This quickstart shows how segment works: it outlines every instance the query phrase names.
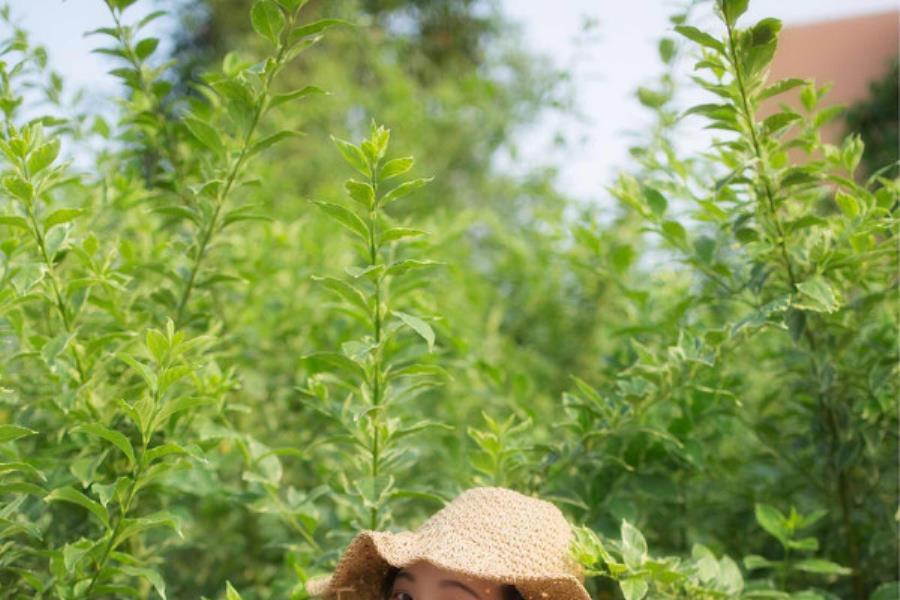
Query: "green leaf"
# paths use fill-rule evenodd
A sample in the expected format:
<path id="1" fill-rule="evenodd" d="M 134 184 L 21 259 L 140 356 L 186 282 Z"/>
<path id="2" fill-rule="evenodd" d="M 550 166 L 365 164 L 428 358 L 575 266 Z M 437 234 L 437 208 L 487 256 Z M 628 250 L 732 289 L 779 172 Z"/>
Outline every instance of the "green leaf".
<path id="1" fill-rule="evenodd" d="M 310 372 L 315 373 L 332 371 L 336 369 L 344 371 L 355 375 L 364 380 L 366 376 L 365 371 L 356 363 L 342 354 L 333 352 L 317 352 L 305 356 L 301 358 L 301 362 Z"/>
<path id="2" fill-rule="evenodd" d="M 107 484 L 103 484 L 96 482 L 92 483 L 91 490 L 98 498 L 101 505 L 106 508 L 116 491 L 119 484 L 119 481 Z M 124 480 L 126 486 L 128 479 L 125 477 L 120 477 L 120 480 Z"/>
<path id="3" fill-rule="evenodd" d="M 26 482 L 13 482 L 6 484 L 0 484 L 0 495 L 7 494 L 12 494 L 31 495 L 42 499 L 46 494 L 46 490 L 45 490 L 39 486 Z"/>
<path id="4" fill-rule="evenodd" d="M 135 463 L 135 454 L 131 443 L 125 435 L 120 432 L 110 429 L 98 423 L 89 423 L 76 426 L 71 430 L 74 432 L 82 432 L 99 437 L 109 442 L 115 446 L 125 454 L 132 465 Z"/>
<path id="5" fill-rule="evenodd" d="M 385 269 L 384 265 L 378 264 L 380 265 L 371 265 L 364 267 L 360 267 L 353 265 L 345 266 L 345 272 L 355 279 L 365 276 L 372 281 L 375 281 Z"/>
<path id="6" fill-rule="evenodd" d="M 269 107 L 275 107 L 290 101 L 301 99 L 313 95 L 330 95 L 327 91 L 315 86 L 306 86 L 302 88 L 291 92 L 274 95 L 270 100 Z"/>
<path id="7" fill-rule="evenodd" d="M 759 98 L 760 101 L 770 98 L 805 84 L 807 80 L 796 78 L 785 78 L 767 87 L 760 93 Z"/>
<path id="8" fill-rule="evenodd" d="M 285 139 L 293 137 L 300 137 L 305 135 L 303 132 L 290 130 L 283 130 L 266 137 L 252 145 L 248 152 L 248 156 L 252 156 L 273 145 Z"/>
<path id="9" fill-rule="evenodd" d="M 842 105 L 832 105 L 823 109 L 817 113 L 813 120 L 815 127 L 819 128 L 837 118 L 847 109 Z"/>
<path id="10" fill-rule="evenodd" d="M 352 26 L 352 23 L 344 20 L 331 18 L 326 18 L 296 28 L 290 33 L 289 42 L 292 44 L 304 38 L 315 35 L 335 26 Z"/>
<path id="11" fill-rule="evenodd" d="M 369 237 L 369 229 L 365 222 L 354 212 L 340 205 L 335 204 L 322 201 L 315 201 L 316 205 L 320 207 L 324 212 L 336 220 L 350 231 L 356 234 L 367 241 Z"/>
<path id="12" fill-rule="evenodd" d="M 800 516 L 796 528 L 799 529 L 804 529 L 811 526 L 828 514 L 828 511 L 824 509 L 817 509 L 805 515 Z"/>
<path id="13" fill-rule="evenodd" d="M 11 215 L 0 215 L 0 225 L 5 225 L 20 228 L 30 232 L 30 227 L 27 221 L 22 217 Z"/>
<path id="14" fill-rule="evenodd" d="M 223 154 L 225 150 L 223 143 L 216 129 L 207 123 L 195 117 L 185 117 L 184 123 L 192 134 L 196 138 L 203 144 L 212 150 L 219 154 Z"/>
<path id="15" fill-rule="evenodd" d="M 723 54 L 725 53 L 725 49 L 723 45 L 720 41 L 708 34 L 700 30 L 695 27 L 683 25 L 675 26 L 675 29 L 678 33 L 694 42 Z"/>
<path id="16" fill-rule="evenodd" d="M 135 54 L 139 60 L 144 60 L 155 51 L 159 43 L 159 39 L 155 38 L 147 38 L 139 41 L 135 47 Z"/>
<path id="17" fill-rule="evenodd" d="M 375 201 L 375 192 L 371 185 L 351 179 L 345 182 L 345 188 L 352 199 L 367 209 L 371 209 L 374 205 Z"/>
<path id="18" fill-rule="evenodd" d="M 753 570 L 765 568 L 771 568 L 777 566 L 779 563 L 767 559 L 758 555 L 746 555 L 743 560 L 746 570 Z"/>
<path id="19" fill-rule="evenodd" d="M 27 436 L 36 434 L 38 432 L 28 428 L 10 424 L 0 425 L 0 443 L 10 442 Z"/>
<path id="20" fill-rule="evenodd" d="M 347 141 L 331 136 L 331 138 L 341 153 L 346 162 L 359 172 L 367 177 L 370 175 L 370 170 L 368 165 L 368 161 L 365 155 L 359 147 Z"/>
<path id="21" fill-rule="evenodd" d="M 846 193 L 842 190 L 838 189 L 835 194 L 835 202 L 847 218 L 853 219 L 858 216 L 860 211 L 859 203 L 857 202 L 856 198 Z"/>
<path id="22" fill-rule="evenodd" d="M 433 347 L 435 342 L 435 335 L 429 324 L 420 318 L 409 314 L 394 310 L 392 313 L 396 316 L 404 323 L 411 328 L 423 338 L 427 343 L 429 352 L 433 351 Z"/>
<path id="23" fill-rule="evenodd" d="M 369 309 L 367 301 L 364 293 L 347 282 L 331 277 L 312 276 L 313 280 L 321 282 L 326 288 L 367 313 Z"/>
<path id="24" fill-rule="evenodd" d="M 145 338 L 145 344 L 150 351 L 157 363 L 162 363 L 165 356 L 169 350 L 169 343 L 165 335 L 157 329 L 148 329 Z"/>
<path id="25" fill-rule="evenodd" d="M 48 502 L 55 501 L 62 501 L 78 505 L 86 509 L 90 512 L 108 529 L 110 529 L 109 517 L 106 509 L 97 502 L 89 498 L 82 493 L 69 486 L 65 486 L 52 491 L 43 499 Z"/>
<path id="26" fill-rule="evenodd" d="M 74 543 L 66 544 L 62 551 L 64 565 L 67 573 L 73 574 L 75 568 L 82 559 L 94 546 L 94 541 L 83 538 Z"/>
<path id="27" fill-rule="evenodd" d="M 894 582 L 884 583 L 878 586 L 869 598 L 869 600 L 895 600 L 900 597 L 900 581 L 896 581 Z"/>
<path id="28" fill-rule="evenodd" d="M 441 429 L 445 431 L 454 431 L 454 427 L 450 425 L 440 422 L 428 420 L 417 421 L 411 426 L 399 428 L 390 432 L 389 437 L 390 440 L 396 440 L 411 435 L 415 434 L 428 429 Z"/>
<path id="29" fill-rule="evenodd" d="M 169 401 L 164 404 L 156 415 L 154 421 L 151 425 L 151 429 L 153 429 L 170 417 L 175 414 L 197 408 L 214 404 L 215 400 L 211 398 L 199 396 L 181 396 L 177 398 Z"/>
<path id="30" fill-rule="evenodd" d="M 48 365 L 52 365 L 60 354 L 62 354 L 74 336 L 73 334 L 63 331 L 45 344 L 41 350 L 41 356 Z"/>
<path id="31" fill-rule="evenodd" d="M 3 178 L 3 184 L 7 191 L 17 198 L 28 204 L 33 200 L 34 192 L 32 185 L 17 175 L 9 175 Z"/>
<path id="32" fill-rule="evenodd" d="M 185 447 L 174 442 L 167 442 L 147 450 L 142 459 L 145 465 L 149 465 L 158 460 L 170 455 L 189 456 L 201 462 L 205 463 L 209 461 L 204 457 L 200 448 L 195 446 L 189 446 Z"/>
<path id="33" fill-rule="evenodd" d="M 699 260 L 705 264 L 711 264 L 715 255 L 716 245 L 717 247 L 716 240 L 707 236 L 701 236 L 695 239 L 693 243 L 694 249 Z"/>
<path id="34" fill-rule="evenodd" d="M 819 181 L 817 172 L 807 167 L 791 167 L 785 171 L 779 184 L 783 187 L 788 187 L 800 185 L 808 185 L 815 184 Z"/>
<path id="35" fill-rule="evenodd" d="M 117 358 L 130 366 L 142 376 L 149 389 L 154 390 L 157 384 L 157 380 L 155 375 L 147 366 L 140 362 L 130 355 L 123 353 L 117 354 Z"/>
<path id="36" fill-rule="evenodd" d="M 647 558 L 648 552 L 648 548 L 644 537 L 640 531 L 626 520 L 623 519 L 621 526 L 622 552 L 625 563 L 632 569 L 638 569 L 644 562 Z"/>
<path id="37" fill-rule="evenodd" d="M 676 45 L 674 40 L 668 37 L 660 38 L 658 45 L 658 53 L 662 62 L 666 64 L 670 64 L 676 53 Z"/>
<path id="38" fill-rule="evenodd" d="M 800 95 L 801 102 L 807 112 L 812 112 L 818 102 L 818 97 L 815 86 L 813 81 L 808 81 L 806 86 L 801 90 Z"/>
<path id="39" fill-rule="evenodd" d="M 303 7 L 309 0 L 277 0 L 281 6 L 292 12 L 298 9 Z"/>
<path id="40" fill-rule="evenodd" d="M 156 570 L 148 568 L 121 564 L 117 567 L 125 574 L 144 579 L 149 582 L 162 600 L 166 600 L 166 588 L 165 583 L 162 577 Z"/>
<path id="41" fill-rule="evenodd" d="M 384 156 L 388 147 L 390 136 L 390 130 L 381 125 L 376 126 L 373 120 L 369 139 L 362 141 L 361 148 L 369 158 L 371 164 L 378 164 Z"/>
<path id="42" fill-rule="evenodd" d="M 47 479 L 43 472 L 42 472 L 30 464 L 25 462 L 0 462 L 0 474 L 14 472 L 26 473 L 30 476 L 43 481 L 47 481 Z M 32 433 L 28 433 L 27 435 L 32 435 Z"/>
<path id="43" fill-rule="evenodd" d="M 797 285 L 797 289 L 800 295 L 793 303 L 797 308 L 819 312 L 831 313 L 836 311 L 841 307 L 842 303 L 839 296 L 831 286 L 826 279 L 819 275 L 817 275 Z"/>
<path id="44" fill-rule="evenodd" d="M 676 246 L 681 246 L 685 244 L 687 240 L 687 233 L 684 227 L 679 222 L 671 220 L 667 220 L 662 223 L 662 232 L 665 237 Z"/>
<path id="45" fill-rule="evenodd" d="M 734 107 L 728 104 L 723 104 L 707 103 L 698 105 L 692 106 L 682 114 L 682 117 L 694 114 L 702 115 L 712 120 L 719 121 L 725 121 L 731 123 L 736 122 L 736 112 Z"/>
<path id="46" fill-rule="evenodd" d="M 766 133 L 775 133 L 795 122 L 802 119 L 801 115 L 793 112 L 778 112 L 768 117 L 763 121 L 762 125 Z"/>
<path id="47" fill-rule="evenodd" d="M 387 244 L 398 240 L 424 235 L 428 233 L 422 230 L 400 227 L 394 227 L 383 232 L 380 239 L 380 244 Z"/>
<path id="48" fill-rule="evenodd" d="M 49 230 L 53 226 L 71 221 L 84 213 L 84 211 L 80 209 L 70 208 L 63 208 L 56 210 L 46 217 L 43 222 L 45 230 Z"/>
<path id="49" fill-rule="evenodd" d="M 728 24 L 732 26 L 736 24 L 737 20 L 746 12 L 748 5 L 748 0 L 718 0 L 723 16 Z"/>
<path id="50" fill-rule="evenodd" d="M 414 363 L 395 370 L 391 374 L 392 377 L 402 377 L 419 378 L 436 377 L 444 379 L 453 379 L 449 372 L 438 365 L 430 364 Z"/>
<path id="51" fill-rule="evenodd" d="M 40 146 L 32 152 L 28 159 L 27 164 L 29 172 L 33 175 L 40 172 L 51 164 L 58 156 L 60 149 L 60 143 L 58 139 L 54 139 Z"/>
<path id="52" fill-rule="evenodd" d="M 226 600 L 242 600 L 241 596 L 235 589 L 228 580 L 226 583 Z"/>
<path id="53" fill-rule="evenodd" d="M 666 199 L 660 192 L 653 188 L 649 187 L 645 187 L 643 193 L 647 203 L 654 215 L 661 216 L 667 209 L 668 204 Z"/>
<path id="54" fill-rule="evenodd" d="M 445 264 L 440 262 L 428 260 L 407 259 L 391 264 L 385 271 L 385 276 L 390 276 L 402 274 L 410 270 L 419 269 L 442 265 Z"/>
<path id="55" fill-rule="evenodd" d="M 668 94 L 645 87 L 639 87 L 637 91 L 637 96 L 640 103 L 649 108 L 656 109 L 664 105 L 670 98 Z"/>
<path id="56" fill-rule="evenodd" d="M 642 577 L 630 577 L 619 582 L 621 590 L 625 600 L 642 600 L 646 595 L 648 591 L 648 584 Z"/>
<path id="57" fill-rule="evenodd" d="M 772 45 L 777 41 L 777 37 L 782 27 L 781 21 L 774 18 L 765 18 L 754 25 L 749 31 L 751 45 L 757 47 Z"/>
<path id="58" fill-rule="evenodd" d="M 414 160 L 413 157 L 402 157 L 388 161 L 382 168 L 379 175 L 381 181 L 386 181 L 397 176 L 404 174 L 410 170 L 414 164 Z"/>
<path id="59" fill-rule="evenodd" d="M 285 25 L 285 18 L 279 6 L 272 0 L 258 0 L 254 4 L 251 10 L 251 21 L 253 28 L 257 33 L 271 42 L 272 44 L 277 45 L 282 31 Z"/>
<path id="60" fill-rule="evenodd" d="M 120 542 L 124 541 L 142 532 L 152 529 L 165 527 L 175 531 L 181 537 L 183 537 L 179 522 L 171 513 L 164 511 L 160 511 L 138 518 L 129 518 L 123 519 L 119 534 L 117 538 Z"/>
<path id="61" fill-rule="evenodd" d="M 110 4 L 119 11 L 123 11 L 130 6 L 138 0 L 111 0 Z"/>
<path id="62" fill-rule="evenodd" d="M 736 562 L 727 556 L 723 556 L 719 562 L 719 575 L 716 581 L 720 585 L 732 596 L 738 596 L 744 587 L 744 580 L 739 567 Z"/>
<path id="63" fill-rule="evenodd" d="M 852 573 L 851 569 L 842 566 L 838 564 L 824 559 L 813 558 L 809 558 L 798 561 L 794 564 L 794 568 L 801 571 L 812 573 L 831 575 L 848 575 Z"/>
<path id="64" fill-rule="evenodd" d="M 434 179 L 432 176 L 427 178 L 421 178 L 405 182 L 388 192 L 381 200 L 381 204 L 385 205 L 395 201 L 423 187 Z"/>
<path id="65" fill-rule="evenodd" d="M 792 539 L 787 542 L 787 547 L 805 552 L 816 552 L 819 548 L 819 543 L 817 538 L 811 536 L 799 539 Z"/>
<path id="66" fill-rule="evenodd" d="M 224 228 L 233 223 L 243 221 L 273 221 L 272 217 L 256 212 L 261 207 L 251 204 L 237 207 L 227 212 L 223 218 L 221 227 Z"/>
<path id="67" fill-rule="evenodd" d="M 761 504 L 755 504 L 755 516 L 756 520 L 761 527 L 784 544 L 786 544 L 790 536 L 785 516 L 775 508 L 769 505 Z"/>

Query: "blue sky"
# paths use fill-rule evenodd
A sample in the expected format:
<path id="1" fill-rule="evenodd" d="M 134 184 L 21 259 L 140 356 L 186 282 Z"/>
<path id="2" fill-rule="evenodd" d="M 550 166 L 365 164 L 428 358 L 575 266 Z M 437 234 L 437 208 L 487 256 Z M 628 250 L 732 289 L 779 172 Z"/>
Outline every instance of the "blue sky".
<path id="1" fill-rule="evenodd" d="M 682 1 L 658 0 L 500 0 L 506 13 L 521 25 L 524 43 L 532 50 L 549 56 L 558 66 L 571 68 L 577 103 L 587 120 L 577 121 L 550 113 L 518 134 L 522 152 L 516 168 L 523 170 L 548 161 L 561 164 L 560 189 L 587 201 L 604 196 L 603 187 L 609 184 L 616 169 L 627 164 L 627 130 L 639 130 L 646 121 L 646 115 L 632 95 L 637 86 L 652 82 L 659 69 L 655 42 L 670 29 L 667 17 Z M 32 34 L 33 39 L 47 47 L 52 67 L 62 73 L 69 86 L 86 88 L 90 94 L 101 96 L 115 89 L 115 81 L 105 73 L 110 68 L 107 58 L 90 52 L 100 40 L 82 37 L 85 31 L 112 23 L 101 0 L 11 0 L 12 8 L 18 22 Z M 752 0 L 748 18 L 779 17 L 788 25 L 898 8 L 898 0 Z M 553 147 L 553 137 L 560 131 L 580 144 L 580 151 L 561 153 Z M 156 3 L 145 0 L 128 11 L 129 21 L 156 8 Z M 596 27 L 589 43 L 578 44 L 585 19 L 595 20 Z"/>

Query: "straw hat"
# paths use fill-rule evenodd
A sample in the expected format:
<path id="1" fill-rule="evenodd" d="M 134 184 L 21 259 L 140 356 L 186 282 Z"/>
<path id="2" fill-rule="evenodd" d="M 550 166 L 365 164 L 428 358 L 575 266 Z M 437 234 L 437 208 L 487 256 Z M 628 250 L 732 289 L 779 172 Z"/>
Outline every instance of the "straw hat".
<path id="1" fill-rule="evenodd" d="M 382 585 L 391 566 L 403 567 L 424 559 L 440 568 L 502 584 L 513 584 L 526 600 L 591 600 L 584 586 L 581 568 L 569 555 L 569 545 L 573 536 L 570 525 L 554 504 L 497 486 L 468 489 L 427 520 L 415 531 L 392 532 L 364 531 L 355 536 L 343 554 L 332 575 L 310 580 L 306 586 L 310 594 L 332 600 L 381 600 Z"/>

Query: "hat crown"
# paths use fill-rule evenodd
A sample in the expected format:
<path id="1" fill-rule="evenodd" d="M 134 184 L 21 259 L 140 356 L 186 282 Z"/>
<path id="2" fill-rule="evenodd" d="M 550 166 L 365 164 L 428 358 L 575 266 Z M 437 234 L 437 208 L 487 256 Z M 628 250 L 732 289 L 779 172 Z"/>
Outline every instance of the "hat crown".
<path id="1" fill-rule="evenodd" d="M 451 563 L 467 564 L 486 575 L 531 577 L 538 576 L 580 575 L 580 570 L 568 554 L 573 532 L 560 510 L 549 502 L 528 496 L 509 489 L 496 487 L 478 487 L 464 492 L 422 524 L 415 532 L 419 544 L 428 547 Z"/>

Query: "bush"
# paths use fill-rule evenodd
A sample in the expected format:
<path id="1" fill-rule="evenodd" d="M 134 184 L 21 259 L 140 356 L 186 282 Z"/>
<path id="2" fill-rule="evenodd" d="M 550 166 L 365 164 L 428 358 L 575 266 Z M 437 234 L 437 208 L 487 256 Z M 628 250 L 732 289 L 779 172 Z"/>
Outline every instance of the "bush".
<path id="1" fill-rule="evenodd" d="M 666 72 L 657 86 L 639 89 L 638 99 L 656 115 L 656 125 L 609 191 L 621 204 L 614 218 L 562 198 L 542 174 L 516 183 L 486 168 L 497 145 L 466 149 L 465 175 L 431 187 L 388 129 L 346 107 L 338 135 L 360 143 L 297 135 L 306 115 L 327 113 L 332 99 L 309 81 L 297 86 L 296 59 L 328 60 L 328 39 L 350 36 L 374 57 L 381 47 L 335 13 L 294 0 L 257 0 L 249 14 L 259 61 L 230 51 L 184 93 L 144 30 L 158 14 L 131 23 L 128 0 L 107 1 L 116 26 L 95 31 L 123 86 L 115 122 L 66 103 L 60 76 L 46 71 L 46 55 L 2 14 L 8 34 L 0 67 L 2 178 L 0 322 L 0 598 L 306 598 L 305 580 L 328 570 L 355 531 L 411 526 L 470 484 L 504 485 L 553 500 L 578 524 L 573 552 L 592 577 L 587 585 L 597 598 L 890 598 L 897 593 L 896 241 L 894 237 L 897 183 L 877 170 L 865 179 L 857 172 L 865 147 L 853 133 L 838 146 L 822 144 L 818 130 L 839 112 L 824 103 L 826 90 L 799 78 L 770 83 L 766 77 L 781 25 L 773 18 L 742 27 L 747 0 L 717 0 L 718 29 L 706 32 L 690 25 L 688 12 L 672 18 L 682 42 L 664 37 L 659 46 Z M 675 145 L 678 128 L 700 124 L 722 133 L 705 153 L 685 156 Z M 673 101 L 685 58 L 693 61 L 692 80 L 715 98 L 680 112 Z M 785 108 L 759 122 L 755 112 L 761 101 L 799 88 L 804 112 Z M 385 104 L 409 90 L 399 70 L 373 84 Z M 470 99 L 448 94 L 442 100 L 462 116 Z M 794 147 L 809 158 L 796 165 L 787 156 Z"/>

